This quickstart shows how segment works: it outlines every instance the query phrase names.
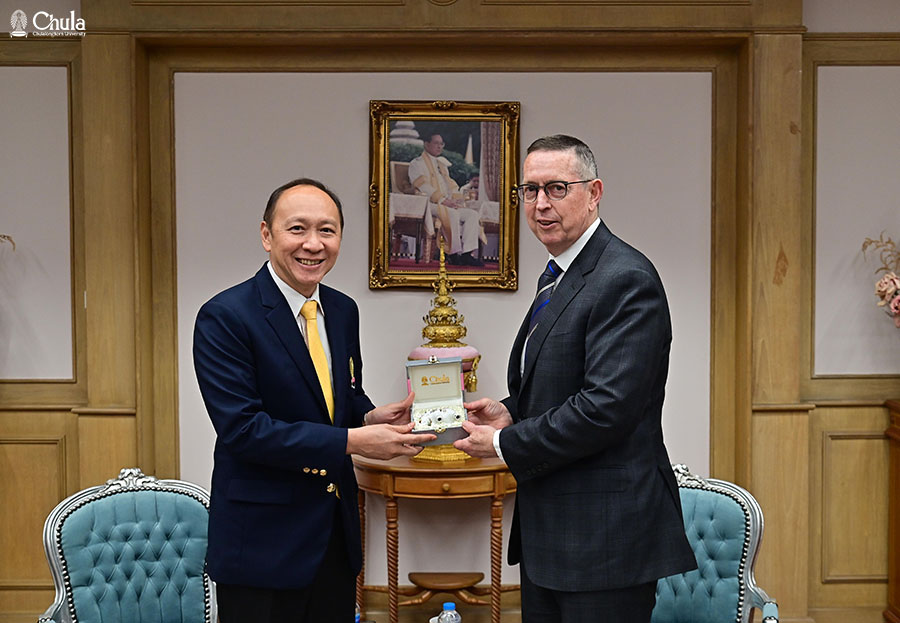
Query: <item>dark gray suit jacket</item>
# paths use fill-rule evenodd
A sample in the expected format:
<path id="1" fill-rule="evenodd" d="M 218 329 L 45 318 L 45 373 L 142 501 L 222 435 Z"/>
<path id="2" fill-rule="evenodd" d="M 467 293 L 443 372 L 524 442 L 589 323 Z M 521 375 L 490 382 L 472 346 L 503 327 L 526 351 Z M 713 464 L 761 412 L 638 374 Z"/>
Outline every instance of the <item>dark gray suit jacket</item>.
<path id="1" fill-rule="evenodd" d="M 528 321 L 522 323 L 510 356 L 508 378 L 510 396 L 503 401 L 516 423 L 500 432 L 501 453 L 518 483 L 516 508 L 510 540 L 509 564 L 522 563 L 530 579 L 537 585 L 560 591 L 602 590 L 633 586 L 697 567 L 685 535 L 677 487 L 662 437 L 661 418 L 671 338 L 671 323 L 664 289 L 655 268 L 645 256 L 619 239 L 602 223 L 560 280 L 531 338 L 530 357 L 521 376 L 519 370 Z"/>

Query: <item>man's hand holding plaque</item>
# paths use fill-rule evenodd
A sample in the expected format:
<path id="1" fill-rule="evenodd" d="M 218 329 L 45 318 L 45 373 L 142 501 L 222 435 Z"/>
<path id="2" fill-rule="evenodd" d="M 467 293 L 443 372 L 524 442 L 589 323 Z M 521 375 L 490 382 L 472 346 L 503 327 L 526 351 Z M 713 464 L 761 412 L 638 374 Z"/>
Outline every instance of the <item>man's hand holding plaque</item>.
<path id="1" fill-rule="evenodd" d="M 347 454 L 356 454 L 377 459 L 388 459 L 398 456 L 413 456 L 420 453 L 423 437 L 412 433 L 413 425 L 410 419 L 410 409 L 415 397 L 411 392 L 404 401 L 376 407 L 365 415 L 364 427 L 348 429 Z M 435 435 L 428 435 L 429 440 L 435 440 Z"/>

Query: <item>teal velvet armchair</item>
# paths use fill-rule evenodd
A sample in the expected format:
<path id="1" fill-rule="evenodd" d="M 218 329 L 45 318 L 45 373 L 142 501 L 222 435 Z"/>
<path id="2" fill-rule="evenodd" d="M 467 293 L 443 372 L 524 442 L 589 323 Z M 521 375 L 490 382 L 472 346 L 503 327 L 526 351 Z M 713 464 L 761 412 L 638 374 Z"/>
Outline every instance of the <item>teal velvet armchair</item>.
<path id="1" fill-rule="evenodd" d="M 763 623 L 774 623 L 779 620 L 777 604 L 761 589 L 756 586 L 753 570 L 764 527 L 763 515 L 758 503 L 749 492 L 730 482 L 713 479 L 704 479 L 693 474 L 683 465 L 673 465 L 678 482 L 686 533 L 698 563 L 697 570 L 660 579 L 657 585 L 657 600 L 651 623 L 749 623 L 753 608 L 761 609 Z"/>
<path id="2" fill-rule="evenodd" d="M 121 470 L 118 478 L 77 493 L 62 501 L 50 514 L 45 522 L 43 540 L 56 591 L 56 599 L 38 622 L 82 623 L 215 623 L 216 617 L 214 585 L 205 573 L 209 495 L 205 490 L 193 484 L 177 480 L 158 480 L 134 468 Z"/>

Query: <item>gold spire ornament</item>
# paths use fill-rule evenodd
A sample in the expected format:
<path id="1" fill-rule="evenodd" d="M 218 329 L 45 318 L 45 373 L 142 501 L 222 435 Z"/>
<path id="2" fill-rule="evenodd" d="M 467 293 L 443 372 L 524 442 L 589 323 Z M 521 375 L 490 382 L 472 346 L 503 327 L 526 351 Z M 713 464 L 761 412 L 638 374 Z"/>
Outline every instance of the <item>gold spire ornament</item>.
<path id="1" fill-rule="evenodd" d="M 455 284 L 449 280 L 446 268 L 443 241 L 441 236 L 440 245 L 438 278 L 433 284 L 435 296 L 432 300 L 432 308 L 423 319 L 426 325 L 422 330 L 422 336 L 430 341 L 423 347 L 444 348 L 450 348 L 466 345 L 458 340 L 466 335 L 467 330 L 463 324 L 464 316 L 459 315 L 454 306 L 457 302 L 450 294 Z"/>
<path id="2" fill-rule="evenodd" d="M 422 330 L 422 338 L 429 340 L 410 354 L 409 359 L 427 359 L 430 354 L 435 354 L 439 357 L 454 356 L 462 356 L 464 364 L 464 385 L 467 392 L 477 391 L 477 368 L 481 357 L 477 350 L 459 340 L 467 335 L 467 330 L 463 323 L 465 318 L 455 309 L 456 300 L 450 295 L 455 284 L 449 279 L 446 268 L 443 236 L 440 236 L 438 279 L 433 282 L 435 296 L 432 300 L 432 307 L 423 318 L 426 326 Z M 464 352 L 442 354 L 431 349 L 459 349 Z"/>

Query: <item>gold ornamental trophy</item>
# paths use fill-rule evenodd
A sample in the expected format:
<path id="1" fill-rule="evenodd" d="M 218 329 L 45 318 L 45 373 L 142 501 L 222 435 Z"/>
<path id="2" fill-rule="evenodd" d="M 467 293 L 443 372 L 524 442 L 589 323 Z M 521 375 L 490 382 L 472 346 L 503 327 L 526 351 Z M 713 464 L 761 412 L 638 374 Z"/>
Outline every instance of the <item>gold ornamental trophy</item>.
<path id="1" fill-rule="evenodd" d="M 426 325 L 422 330 L 422 337 L 430 341 L 416 348 L 408 355 L 407 372 L 409 388 L 417 394 L 411 410 L 411 419 L 415 424 L 413 432 L 437 434 L 437 440 L 424 444 L 426 448 L 412 460 L 435 462 L 462 461 L 472 457 L 451 445 L 453 441 L 467 435 L 461 428 L 467 414 L 463 407 L 464 391 L 475 391 L 477 387 L 476 370 L 481 357 L 477 349 L 459 341 L 468 332 L 463 324 L 464 318 L 455 308 L 456 300 L 450 295 L 454 284 L 449 280 L 446 269 L 443 237 L 441 237 L 438 279 L 433 284 L 435 296 L 432 300 L 432 307 L 423 319 Z"/>

